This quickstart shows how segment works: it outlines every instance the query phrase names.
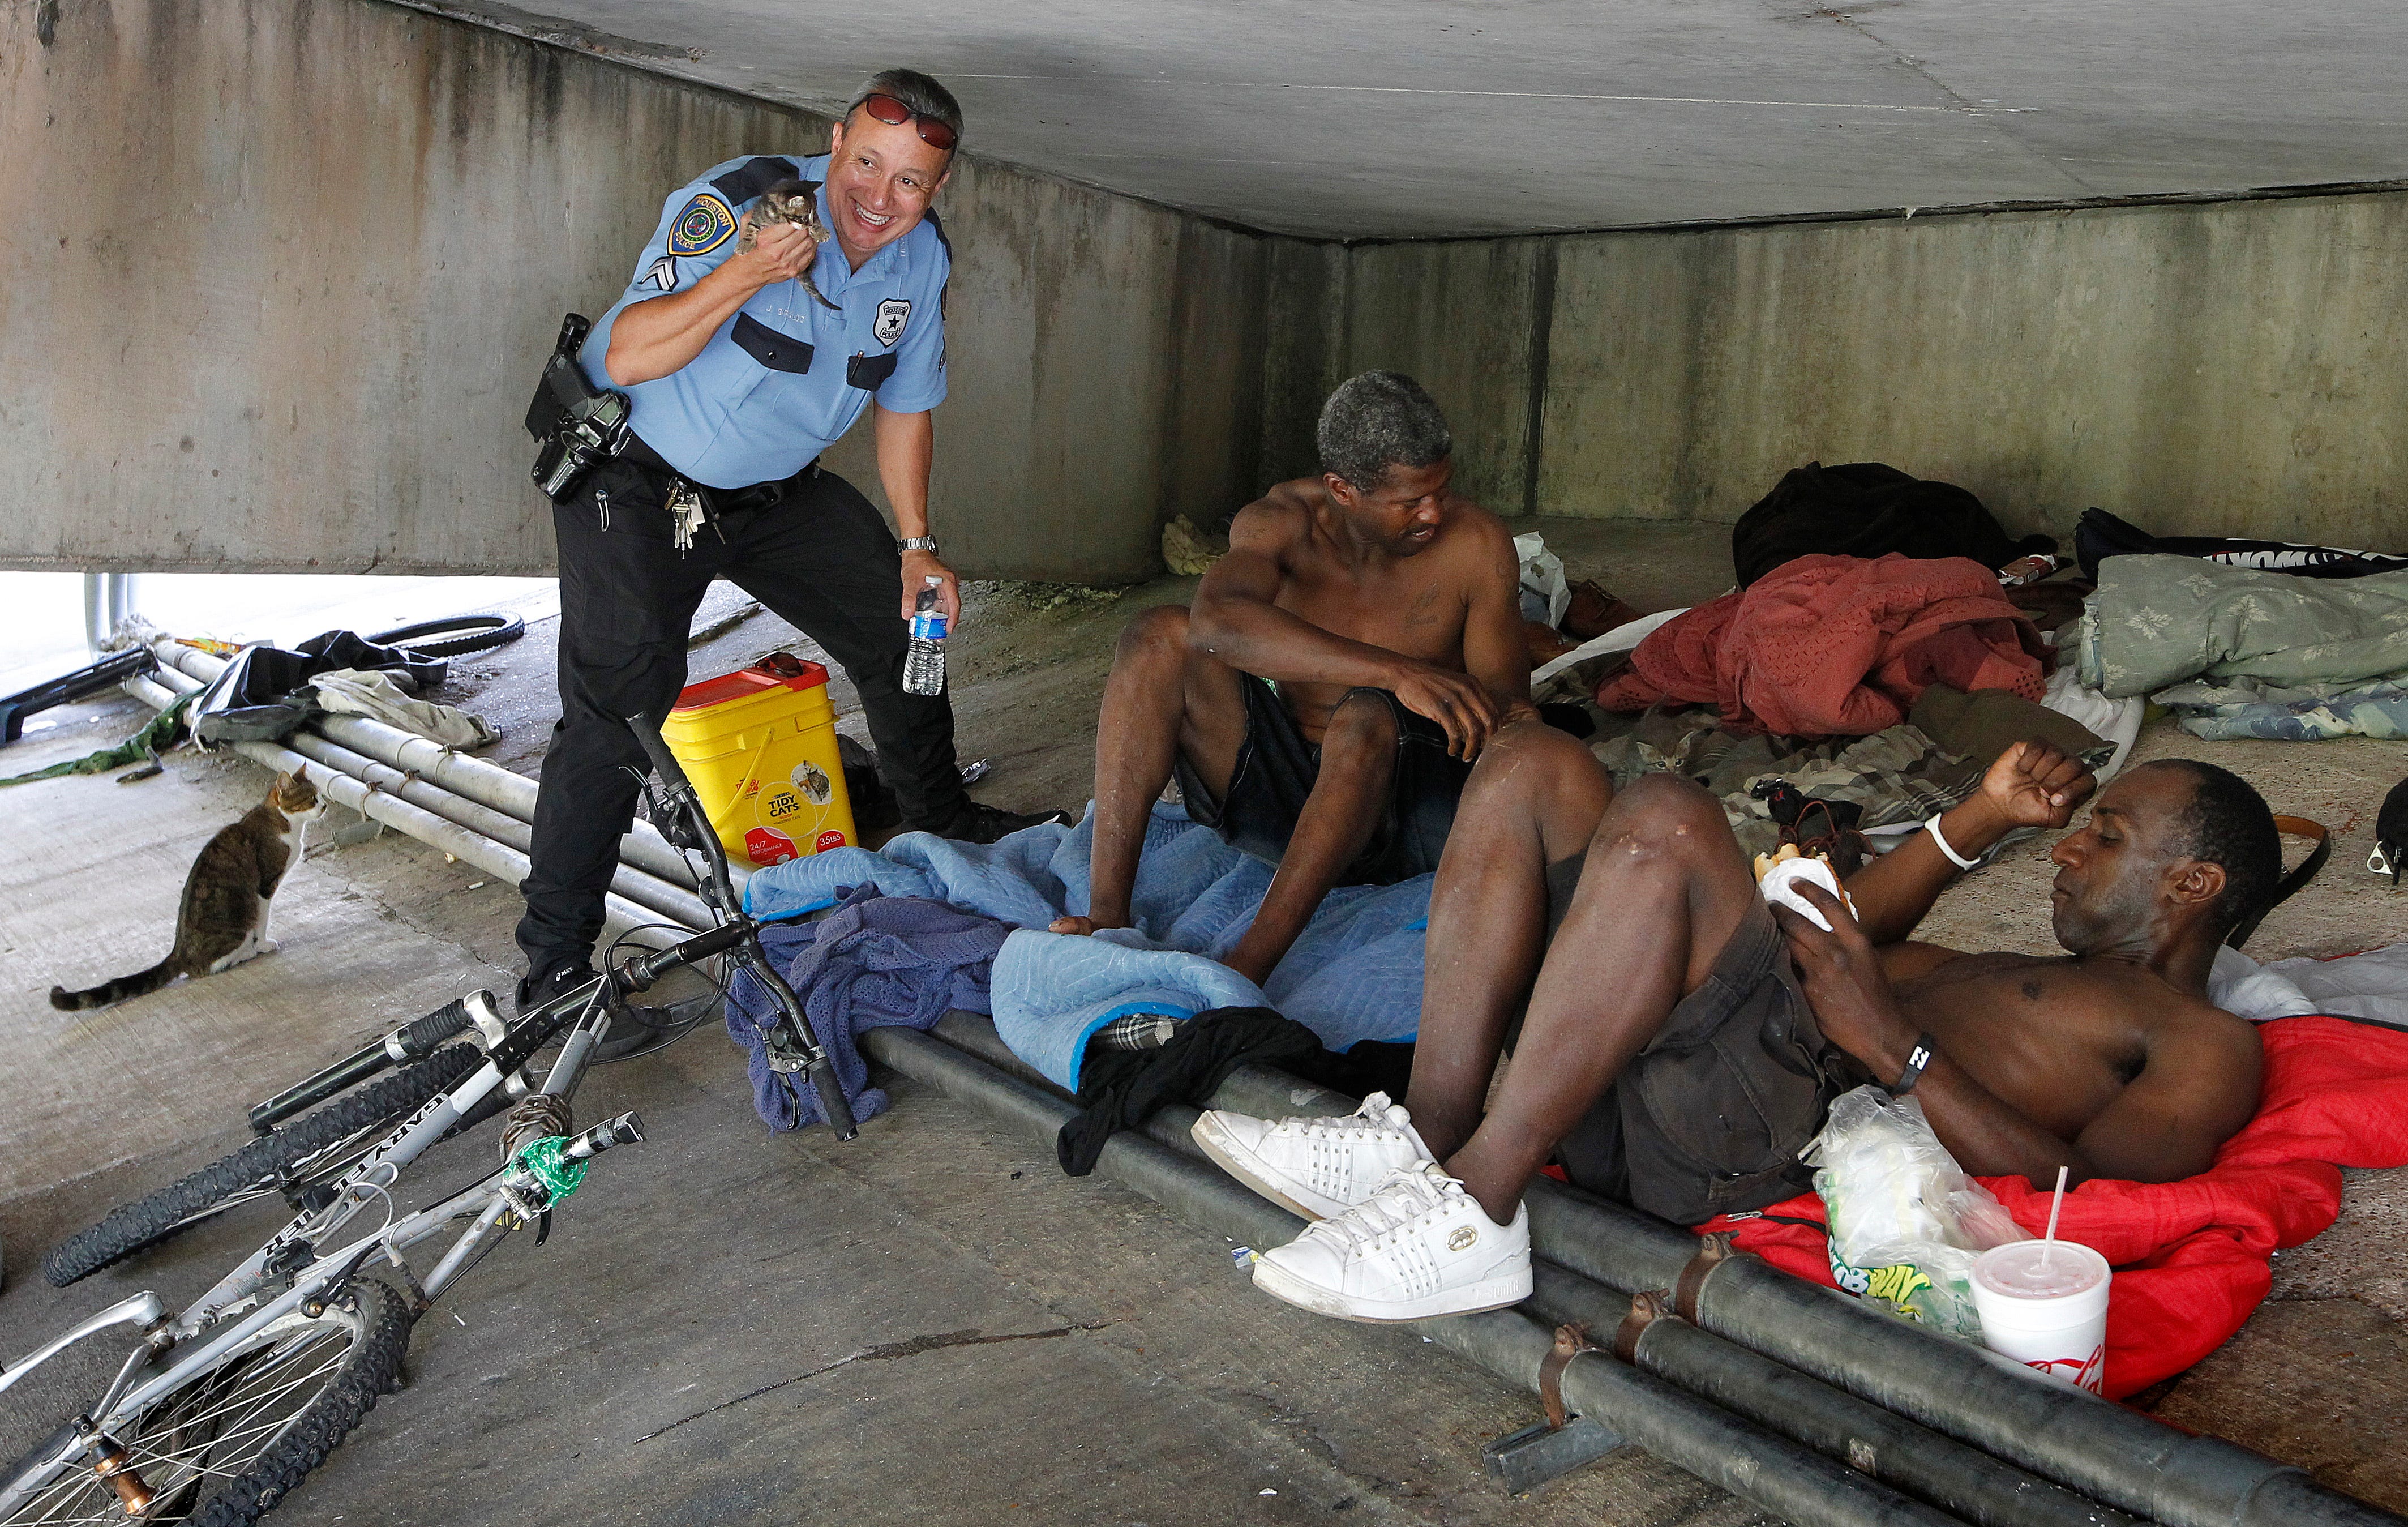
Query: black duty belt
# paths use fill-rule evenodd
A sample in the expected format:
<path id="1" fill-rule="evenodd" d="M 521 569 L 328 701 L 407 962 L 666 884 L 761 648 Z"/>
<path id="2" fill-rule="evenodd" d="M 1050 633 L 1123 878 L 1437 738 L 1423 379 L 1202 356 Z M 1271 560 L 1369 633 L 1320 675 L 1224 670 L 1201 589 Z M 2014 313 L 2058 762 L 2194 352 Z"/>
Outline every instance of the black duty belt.
<path id="1" fill-rule="evenodd" d="M 632 430 L 619 459 L 655 480 L 666 503 L 672 489 L 681 483 L 698 497 L 710 517 L 774 509 L 782 501 L 784 483 L 793 478 L 754 483 L 739 488 L 720 488 L 695 481 L 679 472 Z M 816 476 L 821 468 L 816 457 L 792 476 Z"/>

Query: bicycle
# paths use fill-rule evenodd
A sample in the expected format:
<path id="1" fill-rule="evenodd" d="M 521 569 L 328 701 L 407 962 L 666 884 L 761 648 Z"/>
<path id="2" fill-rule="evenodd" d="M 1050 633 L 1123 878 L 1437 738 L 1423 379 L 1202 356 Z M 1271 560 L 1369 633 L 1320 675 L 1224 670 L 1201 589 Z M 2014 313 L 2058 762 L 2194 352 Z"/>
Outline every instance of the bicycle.
<path id="1" fill-rule="evenodd" d="M 396 1066 L 404 1069 L 313 1116 L 337 1121 L 265 1153 L 275 1132 L 184 1181 L 236 1186 L 164 1224 L 159 1212 L 118 1217 L 163 1198 L 158 1193 L 109 1217 L 124 1230 L 111 1261 L 233 1203 L 282 1189 L 296 1212 L 279 1232 L 180 1312 L 149 1290 L 102 1309 L 0 1373 L 1 1391 L 88 1338 L 127 1325 L 141 1334 L 104 1392 L 0 1475 L 0 1524 L 183 1521 L 237 1527 L 270 1510 L 395 1386 L 412 1324 L 510 1233 L 535 1223 L 541 1246 L 553 1210 L 578 1188 L 594 1158 L 645 1136 L 632 1111 L 570 1136 L 569 1103 L 621 1000 L 648 990 L 673 971 L 716 958 L 754 973 L 780 1012 L 768 1038 L 771 1065 L 790 1090 L 805 1078 L 840 1141 L 858 1132 L 834 1068 L 795 994 L 769 963 L 730 883 L 724 856 L 696 796 L 649 715 L 630 718 L 662 784 L 652 804 L 671 843 L 704 858 L 701 890 L 717 926 L 661 949 L 639 951 L 586 984 L 506 1023 L 481 990 L 404 1026 L 251 1110 L 252 1126 L 263 1132 Z M 435 1143 L 507 1109 L 500 1167 L 429 1206 L 403 1216 L 393 1194 L 404 1170 Z M 426 1093 L 391 1131 L 370 1140 L 357 1122 L 369 1104 L 337 1113 L 381 1086 L 389 1096 Z M 469 1224 L 420 1276 L 406 1254 L 464 1220 Z M 333 1244 L 351 1219 L 381 1202 L 386 1223 L 341 1245 Z M 525 1080 L 525 1068 L 554 1037 L 563 1041 L 538 1088 Z M 365 1275 L 379 1260 L 397 1273 L 404 1288 Z"/>

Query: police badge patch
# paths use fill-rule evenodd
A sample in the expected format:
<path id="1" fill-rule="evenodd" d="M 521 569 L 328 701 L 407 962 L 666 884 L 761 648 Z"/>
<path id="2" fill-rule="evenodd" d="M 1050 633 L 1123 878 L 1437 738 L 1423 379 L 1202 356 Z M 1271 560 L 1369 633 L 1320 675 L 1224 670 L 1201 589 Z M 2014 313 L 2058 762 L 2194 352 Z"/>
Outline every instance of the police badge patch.
<path id="1" fill-rule="evenodd" d="M 878 307 L 873 330 L 874 339 L 882 345 L 891 347 L 898 340 L 905 329 L 912 305 L 908 299 L 889 298 L 881 301 Z"/>
<path id="2" fill-rule="evenodd" d="M 727 240 L 736 231 L 736 219 L 726 204 L 711 192 L 695 194 L 673 221 L 666 251 L 672 256 L 692 256 L 710 252 Z"/>
<path id="3" fill-rule="evenodd" d="M 640 286 L 651 286 L 663 293 L 674 292 L 680 282 L 675 256 L 664 255 L 653 262 L 637 284 Z"/>

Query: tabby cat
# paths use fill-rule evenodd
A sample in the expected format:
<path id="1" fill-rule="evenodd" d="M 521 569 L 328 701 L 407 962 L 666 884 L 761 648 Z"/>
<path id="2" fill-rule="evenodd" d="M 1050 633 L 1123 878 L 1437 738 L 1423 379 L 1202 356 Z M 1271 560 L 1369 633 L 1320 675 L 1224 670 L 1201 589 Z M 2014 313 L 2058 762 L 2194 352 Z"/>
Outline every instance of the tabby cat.
<path id="1" fill-rule="evenodd" d="M 760 229 L 781 222 L 796 223 L 820 246 L 825 246 L 832 236 L 817 216 L 817 183 L 787 179 L 772 184 L 746 215 L 738 240 L 738 252 L 751 252 Z M 823 306 L 839 313 L 843 310 L 822 294 L 808 268 L 796 279 Z"/>
<path id="2" fill-rule="evenodd" d="M 180 977 L 214 973 L 277 948 L 265 936 L 270 901 L 290 865 L 301 857 L 305 828 L 324 808 L 317 790 L 302 775 L 279 774 L 263 803 L 215 834 L 201 851 L 185 883 L 179 906 L 175 944 L 165 958 L 150 969 L 79 992 L 54 987 L 50 993 L 50 1005 L 64 1012 L 98 1008 L 160 989 Z"/>

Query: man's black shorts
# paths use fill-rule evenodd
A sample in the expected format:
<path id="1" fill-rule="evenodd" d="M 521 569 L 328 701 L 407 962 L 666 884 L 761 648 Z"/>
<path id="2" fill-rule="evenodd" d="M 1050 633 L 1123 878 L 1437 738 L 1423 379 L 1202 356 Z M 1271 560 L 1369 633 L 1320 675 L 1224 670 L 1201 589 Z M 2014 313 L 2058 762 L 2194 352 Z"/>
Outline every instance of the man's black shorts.
<path id="1" fill-rule="evenodd" d="M 1274 864 L 1280 862 L 1319 771 L 1320 749 L 1305 741 L 1286 705 L 1267 680 L 1240 673 L 1248 721 L 1225 799 L 1216 800 L 1182 754 L 1174 765 L 1190 819 L 1214 829 L 1233 847 Z M 1366 849 L 1340 878 L 1342 885 L 1386 885 L 1436 870 L 1470 764 L 1449 756 L 1445 734 L 1436 724 L 1410 711 L 1389 691 L 1357 687 L 1340 699 L 1374 696 L 1390 707 L 1398 734 L 1395 768 L 1384 811 Z"/>
<path id="2" fill-rule="evenodd" d="M 1558 1160 L 1574 1184 L 1684 1225 L 1772 1204 L 1811 1188 L 1812 1172 L 1796 1159 L 1822 1126 L 1828 1105 L 1840 1093 L 1867 1080 L 1856 1062 L 1823 1037 L 1793 973 L 1786 941 L 1764 902 L 1756 899 L 1728 940 L 1706 982 L 1676 1004 L 1662 1028 L 1558 1146 Z M 1582 872 L 1584 858 L 1571 857 L 1549 867 L 1550 944 L 1558 934 Z"/>

